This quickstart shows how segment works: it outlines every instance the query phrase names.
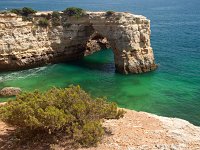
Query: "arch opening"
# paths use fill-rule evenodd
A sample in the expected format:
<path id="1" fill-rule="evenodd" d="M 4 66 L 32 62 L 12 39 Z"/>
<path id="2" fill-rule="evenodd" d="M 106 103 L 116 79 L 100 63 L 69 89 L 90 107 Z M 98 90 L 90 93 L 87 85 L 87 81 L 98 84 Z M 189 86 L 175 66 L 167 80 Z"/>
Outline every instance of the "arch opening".
<path id="1" fill-rule="evenodd" d="M 95 52 L 105 49 L 110 49 L 111 47 L 109 42 L 106 37 L 102 36 L 102 35 L 95 31 L 89 38 L 90 39 L 86 42 L 86 46 L 85 50 L 86 48 L 84 55 L 87 56 L 93 54 Z"/>

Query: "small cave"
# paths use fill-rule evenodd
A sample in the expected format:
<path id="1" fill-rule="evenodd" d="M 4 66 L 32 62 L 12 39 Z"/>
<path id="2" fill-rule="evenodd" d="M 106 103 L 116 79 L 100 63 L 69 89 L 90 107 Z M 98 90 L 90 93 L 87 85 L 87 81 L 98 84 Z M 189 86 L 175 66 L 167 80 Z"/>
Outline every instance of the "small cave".
<path id="1" fill-rule="evenodd" d="M 97 32 L 94 32 L 89 38 L 89 39 L 86 44 L 86 48 L 84 49 L 86 49 L 84 55 L 87 56 L 93 54 L 95 52 L 99 51 L 103 49 L 107 49 L 111 48 L 111 47 L 106 37 L 103 36 Z"/>

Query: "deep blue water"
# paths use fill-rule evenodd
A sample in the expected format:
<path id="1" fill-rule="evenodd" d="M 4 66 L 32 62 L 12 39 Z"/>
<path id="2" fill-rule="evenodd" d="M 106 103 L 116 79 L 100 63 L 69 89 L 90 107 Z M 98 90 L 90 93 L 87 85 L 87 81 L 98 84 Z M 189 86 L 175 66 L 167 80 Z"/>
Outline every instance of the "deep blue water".
<path id="1" fill-rule="evenodd" d="M 51 86 L 59 86 L 63 87 L 72 84 L 79 84 L 87 91 L 96 96 L 107 96 L 109 100 L 115 101 L 122 107 L 150 112 L 165 116 L 177 117 L 185 119 L 197 125 L 200 125 L 200 26 L 200 0 L 95 0 L 18 0 L 0 0 L 0 10 L 6 9 L 19 8 L 26 6 L 39 10 L 62 10 L 68 7 L 74 6 L 83 8 L 89 10 L 99 11 L 103 10 L 126 11 L 143 15 L 151 20 L 151 42 L 154 52 L 156 61 L 159 65 L 159 69 L 153 72 L 141 75 L 131 75 L 125 76 L 114 73 L 113 55 L 111 51 L 103 51 L 95 54 L 75 63 L 51 65 L 46 67 L 38 68 L 25 71 L 4 73 L 0 73 L 0 87 L 7 86 L 19 86 L 25 90 L 32 90 L 36 88 L 45 90 Z M 42 87 L 40 82 L 44 83 Z"/>

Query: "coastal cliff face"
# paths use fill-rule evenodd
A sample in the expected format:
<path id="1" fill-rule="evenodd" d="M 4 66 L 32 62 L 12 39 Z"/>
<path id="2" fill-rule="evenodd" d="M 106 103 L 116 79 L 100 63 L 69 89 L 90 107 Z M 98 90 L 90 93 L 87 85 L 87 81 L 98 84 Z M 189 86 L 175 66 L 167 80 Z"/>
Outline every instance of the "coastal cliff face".
<path id="1" fill-rule="evenodd" d="M 4 14 L 0 14 L 0 70 L 14 70 L 34 67 L 43 65 L 49 63 L 53 63 L 78 59 L 85 55 L 87 47 L 91 47 L 91 40 L 94 44 L 95 42 L 92 38 L 95 33 L 102 39 L 100 43 L 104 43 L 103 47 L 111 47 L 113 51 L 116 70 L 122 73 L 128 74 L 129 73 L 141 73 L 150 71 L 155 69 L 156 67 L 154 59 L 153 51 L 150 44 L 150 21 L 143 16 L 135 15 L 128 13 L 116 12 L 108 16 L 105 12 L 86 12 L 85 16 L 79 18 L 73 17 L 69 17 L 66 15 L 61 13 L 61 20 L 59 26 L 53 26 L 51 20 L 48 27 L 42 27 L 38 25 L 38 20 L 46 16 L 52 15 L 52 12 L 39 12 L 33 15 L 33 21 L 23 21 L 22 17 L 12 13 Z M 99 48 L 103 48 L 100 45 Z"/>

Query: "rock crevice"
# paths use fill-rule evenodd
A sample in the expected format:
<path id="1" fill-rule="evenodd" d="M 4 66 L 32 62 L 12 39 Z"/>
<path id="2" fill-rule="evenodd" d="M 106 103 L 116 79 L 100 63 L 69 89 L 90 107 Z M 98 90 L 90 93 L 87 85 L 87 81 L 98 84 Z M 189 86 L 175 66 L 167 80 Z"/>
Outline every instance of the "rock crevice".
<path id="1" fill-rule="evenodd" d="M 23 21 L 22 17 L 12 13 L 6 14 L 0 14 L 0 70 L 14 70 L 34 67 L 43 65 L 49 63 L 53 63 L 78 59 L 84 56 L 86 52 L 87 46 L 99 49 L 102 48 L 101 46 L 111 47 L 113 51 L 116 70 L 122 73 L 141 73 L 150 71 L 155 69 L 156 65 L 154 59 L 153 51 L 150 44 L 150 21 L 143 16 L 130 14 L 131 13 L 116 12 L 109 16 L 107 16 L 105 12 L 86 12 L 86 15 L 80 18 L 69 17 L 61 13 L 61 24 L 58 26 L 53 26 L 51 25 L 45 28 L 38 26 L 38 20 L 46 15 L 51 15 L 53 12 L 37 12 L 33 17 L 33 22 Z M 93 39 L 89 39 L 97 32 L 103 40 L 96 39 L 98 44 L 105 44 L 98 47 Z"/>

